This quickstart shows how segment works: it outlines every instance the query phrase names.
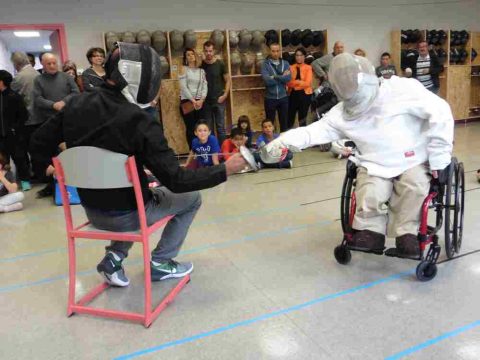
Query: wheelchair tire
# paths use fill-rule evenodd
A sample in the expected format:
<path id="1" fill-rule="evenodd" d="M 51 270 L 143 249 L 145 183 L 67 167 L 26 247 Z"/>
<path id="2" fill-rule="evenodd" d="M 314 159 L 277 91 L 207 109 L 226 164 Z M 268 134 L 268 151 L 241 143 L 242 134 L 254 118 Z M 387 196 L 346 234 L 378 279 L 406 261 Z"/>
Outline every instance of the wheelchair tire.
<path id="1" fill-rule="evenodd" d="M 351 201 L 353 186 L 355 179 L 348 175 L 348 169 L 345 176 L 342 188 L 341 201 L 341 207 L 340 212 L 342 229 L 345 234 L 351 232 L 350 225 L 350 209 Z"/>
<path id="2" fill-rule="evenodd" d="M 465 182 L 464 167 L 463 163 L 459 163 L 456 173 L 456 183 L 455 190 L 457 194 L 456 198 L 455 209 L 455 213 L 454 226 L 455 230 L 454 237 L 454 244 L 455 252 L 459 253 L 461 248 L 463 236 L 464 207 L 465 193 Z"/>
<path id="3" fill-rule="evenodd" d="M 345 246 L 339 245 L 334 249 L 334 254 L 335 258 L 339 264 L 346 265 L 351 261 L 351 252 Z"/>
<path id="4" fill-rule="evenodd" d="M 432 280 L 436 275 L 437 273 L 437 268 L 436 264 L 434 264 L 428 261 L 423 261 L 417 266 L 416 271 L 416 276 L 418 280 L 424 282 Z"/>
<path id="5" fill-rule="evenodd" d="M 456 158 L 452 158 L 452 162 L 449 166 L 448 178 L 445 191 L 445 199 L 444 206 L 445 204 L 444 221 L 445 249 L 446 254 L 449 259 L 455 255 L 455 242 L 457 231 L 456 232 L 455 220 L 458 211 L 456 207 L 458 201 L 457 180 L 457 176 L 456 176 L 458 165 Z"/>

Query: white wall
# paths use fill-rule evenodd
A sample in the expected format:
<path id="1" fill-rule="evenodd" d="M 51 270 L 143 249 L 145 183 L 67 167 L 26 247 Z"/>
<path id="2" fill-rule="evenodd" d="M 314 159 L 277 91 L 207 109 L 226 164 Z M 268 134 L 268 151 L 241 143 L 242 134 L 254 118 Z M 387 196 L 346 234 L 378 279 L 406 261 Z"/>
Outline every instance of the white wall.
<path id="1" fill-rule="evenodd" d="M 60 0 L 17 0 L 9 4 L 8 11 L 0 12 L 0 23 L 65 23 L 66 26 L 70 58 L 83 67 L 87 65 L 85 57 L 86 50 L 91 46 L 98 46 L 102 44 L 101 35 L 102 31 L 134 31 L 144 28 L 148 30 L 170 30 L 174 28 L 183 29 L 244 28 L 254 29 L 303 28 L 328 29 L 330 46 L 336 40 L 343 40 L 348 50 L 352 51 L 358 47 L 365 49 L 369 58 L 375 61 L 381 52 L 390 49 L 390 30 L 402 28 L 443 28 L 480 30 L 478 19 L 480 12 L 480 0 L 460 0 L 446 4 L 428 5 L 415 5 L 421 3 L 432 3 L 436 0 L 299 0 L 250 0 L 246 3 L 242 0 L 105 0 L 101 1 L 95 0 L 68 1 Z M 410 5 L 395 6 L 396 2 Z M 289 2 L 294 5 L 279 5 Z"/>

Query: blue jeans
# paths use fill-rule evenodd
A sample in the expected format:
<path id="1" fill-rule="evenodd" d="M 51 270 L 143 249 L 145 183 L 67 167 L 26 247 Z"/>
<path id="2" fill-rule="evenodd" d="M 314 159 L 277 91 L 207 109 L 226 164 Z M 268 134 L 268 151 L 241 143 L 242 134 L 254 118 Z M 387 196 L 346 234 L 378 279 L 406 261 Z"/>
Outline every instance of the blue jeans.
<path id="1" fill-rule="evenodd" d="M 275 116 L 277 112 L 280 126 L 280 132 L 288 131 L 288 119 L 289 103 L 289 99 L 287 95 L 286 97 L 279 99 L 273 99 L 265 98 L 264 104 L 266 116 L 266 118 L 270 120 L 274 123 L 275 121 Z"/>
<path id="2" fill-rule="evenodd" d="M 180 249 L 185 239 L 190 226 L 197 212 L 201 205 L 201 197 L 199 192 L 193 192 L 177 194 L 172 192 L 163 186 L 152 190 L 153 194 L 153 198 L 147 203 L 145 207 L 147 222 L 149 226 L 169 215 L 174 216 L 167 224 L 156 247 L 152 252 L 152 260 L 156 262 L 164 262 L 172 259 L 177 256 Z M 84 207 L 88 219 L 92 225 L 101 230 L 120 232 L 135 231 L 139 229 L 138 210 L 128 211 L 103 211 Z M 113 251 L 122 259 L 127 258 L 129 249 L 133 246 L 133 242 L 119 241 L 112 241 L 110 246 L 106 247 L 106 251 Z"/>
<path id="3" fill-rule="evenodd" d="M 154 120 L 159 121 L 160 121 L 159 115 L 159 111 L 158 108 L 150 106 L 151 107 L 144 108 L 144 112 L 145 111 L 150 115 L 152 116 Z"/>
<path id="4" fill-rule="evenodd" d="M 203 106 L 203 108 L 205 119 L 209 125 L 213 135 L 214 131 L 214 126 L 216 127 L 217 135 L 220 146 L 226 138 L 225 119 L 225 113 L 226 101 L 220 104 L 217 100 L 206 100 Z"/>

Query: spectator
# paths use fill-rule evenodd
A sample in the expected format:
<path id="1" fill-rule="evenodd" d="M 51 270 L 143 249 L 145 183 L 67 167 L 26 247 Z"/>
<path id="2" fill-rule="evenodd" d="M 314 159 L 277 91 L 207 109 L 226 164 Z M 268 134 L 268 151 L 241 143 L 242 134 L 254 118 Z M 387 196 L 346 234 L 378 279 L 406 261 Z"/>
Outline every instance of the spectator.
<path id="1" fill-rule="evenodd" d="M 275 128 L 273 123 L 270 119 L 266 119 L 262 121 L 262 133 L 257 139 L 257 148 L 259 149 L 263 147 L 273 140 L 279 137 L 279 134 L 274 132 Z M 262 167 L 269 168 L 293 168 L 293 156 L 292 152 L 288 150 L 287 154 L 283 160 L 277 163 L 271 164 L 264 163 L 261 159 L 259 153 L 254 153 L 254 157 L 258 164 L 261 169 Z"/>
<path id="2" fill-rule="evenodd" d="M 29 62 L 33 68 L 35 68 L 36 62 L 35 55 L 31 53 L 27 53 L 26 55 L 27 55 Z"/>
<path id="3" fill-rule="evenodd" d="M 438 94 L 440 84 L 439 79 L 439 75 L 444 69 L 437 56 L 433 51 L 429 51 L 427 42 L 423 41 L 418 44 L 418 55 L 412 55 L 407 58 L 408 66 L 405 70 L 407 73 L 411 72 L 412 76 L 422 83 L 423 86 L 435 94 Z"/>
<path id="4" fill-rule="evenodd" d="M 78 75 L 77 68 L 76 64 L 72 61 L 68 60 L 69 61 L 66 61 L 62 68 L 62 72 L 66 73 L 72 77 L 77 85 L 81 93 L 84 90 L 81 78 Z"/>
<path id="5" fill-rule="evenodd" d="M 252 148 L 253 132 L 251 129 L 250 118 L 246 115 L 241 115 L 238 119 L 237 123 L 237 127 L 241 129 L 242 133 L 245 135 L 246 139 L 246 144 L 245 144 L 248 148 Z"/>
<path id="6" fill-rule="evenodd" d="M 85 91 L 90 91 L 103 85 L 105 80 L 105 71 L 104 67 L 105 57 L 105 51 L 101 48 L 95 47 L 89 49 L 86 55 L 87 59 L 90 64 L 90 68 L 86 69 L 81 75 L 83 86 Z"/>
<path id="7" fill-rule="evenodd" d="M 333 48 L 333 53 L 324 55 L 320 58 L 313 61 L 311 65 L 317 77 L 321 80 L 321 84 L 325 87 L 330 87 L 330 84 L 328 82 L 328 72 L 330 64 L 333 58 L 339 54 L 344 53 L 344 45 L 341 41 L 336 41 Z"/>
<path id="8" fill-rule="evenodd" d="M 226 161 L 234 154 L 240 152 L 240 147 L 245 146 L 247 138 L 243 133 L 242 129 L 240 127 L 236 127 L 231 130 L 230 137 L 224 141 L 221 147 L 222 158 Z"/>
<path id="9" fill-rule="evenodd" d="M 286 89 L 286 85 L 291 79 L 290 67 L 288 62 L 280 58 L 281 54 L 280 45 L 276 43 L 273 43 L 269 45 L 270 51 L 270 55 L 263 63 L 261 73 L 263 79 L 265 83 L 265 98 L 264 102 L 266 118 L 271 120 L 273 124 L 275 120 L 275 114 L 278 113 L 278 116 L 281 132 L 288 130 L 288 95 Z"/>
<path id="10" fill-rule="evenodd" d="M 378 77 L 382 77 L 385 79 L 390 79 L 393 75 L 397 75 L 396 71 L 395 66 L 391 65 L 390 60 L 391 62 L 391 57 L 389 53 L 388 52 L 384 52 L 381 56 L 380 64 L 381 65 L 376 68 L 376 73 Z"/>
<path id="11" fill-rule="evenodd" d="M 23 133 L 24 124 L 28 118 L 28 113 L 22 96 L 11 90 L 10 85 L 12 81 L 12 75 L 8 72 L 4 70 L 0 70 L 0 150 L 4 155 L 7 165 L 12 157 L 16 166 L 23 190 L 27 191 L 31 189 L 29 171 Z"/>
<path id="12" fill-rule="evenodd" d="M 205 118 L 209 125 L 210 129 L 216 128 L 218 138 L 221 143 L 226 138 L 225 121 L 225 112 L 226 102 L 230 89 L 231 81 L 224 63 L 215 57 L 215 50 L 213 42 L 207 40 L 203 46 L 205 57 L 201 67 L 205 72 L 208 85 L 207 97 L 204 106 L 204 110 Z"/>
<path id="13" fill-rule="evenodd" d="M 199 121 L 195 127 L 195 132 L 196 137 L 192 142 L 191 150 L 188 158 L 185 167 L 192 169 L 207 167 L 219 164 L 219 157 L 220 147 L 218 141 L 214 135 L 212 135 L 208 123 L 205 121 Z"/>
<path id="14" fill-rule="evenodd" d="M 298 48 L 295 53 L 295 64 L 290 66 L 291 76 L 292 80 L 287 84 L 289 95 L 288 130 L 293 127 L 297 113 L 298 113 L 298 118 L 299 126 L 306 126 L 306 120 L 311 101 L 311 98 L 313 93 L 312 84 L 313 76 L 312 67 L 305 63 L 306 52 L 304 48 Z"/>
<path id="15" fill-rule="evenodd" d="M 195 137 L 194 133 L 195 125 L 200 119 L 204 119 L 204 103 L 207 96 L 208 86 L 204 69 L 198 68 L 198 60 L 197 55 L 194 49 L 188 48 L 184 50 L 183 61 L 183 70 L 179 77 L 180 83 L 180 112 L 185 124 L 187 142 L 191 150 L 192 141 Z"/>
<path id="16" fill-rule="evenodd" d="M 362 57 L 366 57 L 366 53 L 363 49 L 359 48 L 358 48 L 354 51 L 354 55 L 360 56 Z"/>
<path id="17" fill-rule="evenodd" d="M 45 53 L 42 57 L 42 61 L 44 72 L 34 80 L 33 97 L 34 102 L 33 121 L 27 127 L 29 136 L 47 120 L 62 110 L 73 95 L 78 94 L 79 90 L 73 78 L 65 73 L 59 72 L 57 60 L 56 56 L 50 53 Z M 52 179 L 45 178 L 43 171 L 37 171 L 40 169 L 34 169 L 36 174 L 40 178 L 46 180 L 49 184 L 37 193 L 37 197 L 44 197 L 52 195 L 54 186 Z"/>
<path id="18" fill-rule="evenodd" d="M 0 152 L 0 213 L 4 213 L 21 210 L 23 206 L 22 202 L 24 198 L 24 194 L 22 192 L 18 192 L 18 186 L 12 173 L 9 165 L 9 161 L 6 156 Z"/>

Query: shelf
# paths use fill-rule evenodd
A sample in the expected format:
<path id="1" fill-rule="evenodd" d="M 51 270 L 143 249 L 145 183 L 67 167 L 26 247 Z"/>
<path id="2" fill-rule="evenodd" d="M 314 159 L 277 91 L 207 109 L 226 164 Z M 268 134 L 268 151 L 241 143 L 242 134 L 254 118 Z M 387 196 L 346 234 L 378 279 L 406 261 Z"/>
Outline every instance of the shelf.
<path id="1" fill-rule="evenodd" d="M 440 74 L 439 79 L 446 79 L 446 75 L 441 75 Z"/>
<path id="2" fill-rule="evenodd" d="M 480 74 L 476 74 L 478 75 L 471 74 L 471 77 L 480 77 Z"/>
<path id="3" fill-rule="evenodd" d="M 250 88 L 244 88 L 236 89 L 232 89 L 232 91 L 242 91 L 259 90 L 265 90 L 265 87 L 252 87 Z"/>

